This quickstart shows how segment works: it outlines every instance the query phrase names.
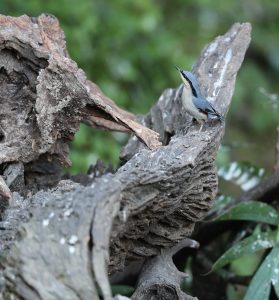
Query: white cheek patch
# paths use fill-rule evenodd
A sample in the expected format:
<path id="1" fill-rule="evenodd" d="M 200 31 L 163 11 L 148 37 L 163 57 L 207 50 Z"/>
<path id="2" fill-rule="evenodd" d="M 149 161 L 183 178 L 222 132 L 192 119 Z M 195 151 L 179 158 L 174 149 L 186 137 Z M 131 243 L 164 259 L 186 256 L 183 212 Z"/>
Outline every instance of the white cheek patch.
<path id="1" fill-rule="evenodd" d="M 183 82 L 183 83 L 186 87 L 187 88 L 191 89 L 189 82 L 181 75 L 183 74 L 180 74 L 181 78 Z"/>
<path id="2" fill-rule="evenodd" d="M 192 93 L 189 85 L 189 83 L 187 87 L 186 84 L 183 88 L 182 97 L 182 104 L 187 112 L 193 117 L 199 121 L 208 119 L 207 118 L 207 115 L 203 113 L 200 112 L 194 104 L 193 101 L 192 96 L 193 98 Z"/>

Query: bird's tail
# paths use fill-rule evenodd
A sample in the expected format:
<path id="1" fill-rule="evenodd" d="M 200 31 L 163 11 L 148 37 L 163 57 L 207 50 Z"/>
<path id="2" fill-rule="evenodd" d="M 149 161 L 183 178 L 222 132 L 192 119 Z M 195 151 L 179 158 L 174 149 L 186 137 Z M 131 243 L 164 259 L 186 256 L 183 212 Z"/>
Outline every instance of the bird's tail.
<path id="1" fill-rule="evenodd" d="M 223 116 L 219 114 L 218 116 L 218 120 L 222 123 L 224 122 L 224 116 Z"/>
<path id="2" fill-rule="evenodd" d="M 224 121 L 224 116 L 223 116 L 215 110 L 214 109 L 214 113 L 209 114 L 208 117 L 211 119 L 216 119 L 223 123 Z"/>

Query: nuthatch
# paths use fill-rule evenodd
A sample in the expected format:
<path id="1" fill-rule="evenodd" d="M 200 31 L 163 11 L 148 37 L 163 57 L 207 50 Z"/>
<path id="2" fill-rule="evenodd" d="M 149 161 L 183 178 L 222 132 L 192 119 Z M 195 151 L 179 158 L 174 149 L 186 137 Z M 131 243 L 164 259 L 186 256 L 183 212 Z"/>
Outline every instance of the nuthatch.
<path id="1" fill-rule="evenodd" d="M 182 99 L 182 103 L 186 111 L 195 119 L 201 124 L 200 131 L 202 130 L 204 123 L 207 119 L 216 119 L 222 122 L 223 118 L 214 108 L 202 95 L 200 90 L 198 81 L 192 73 L 188 71 L 182 70 L 177 67 L 176 68 L 180 73 L 183 83 Z"/>

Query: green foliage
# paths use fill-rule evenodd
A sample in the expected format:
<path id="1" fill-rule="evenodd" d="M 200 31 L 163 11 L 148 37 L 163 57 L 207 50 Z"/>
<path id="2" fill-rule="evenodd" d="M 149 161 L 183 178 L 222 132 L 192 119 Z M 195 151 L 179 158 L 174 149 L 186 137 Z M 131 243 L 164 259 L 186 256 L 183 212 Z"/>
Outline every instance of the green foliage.
<path id="1" fill-rule="evenodd" d="M 271 206 L 267 204 L 261 202 L 252 201 L 241 203 L 236 205 L 226 212 L 216 218 L 216 221 L 233 220 L 245 220 L 249 221 L 262 222 L 273 225 L 277 225 L 279 221 L 279 216 L 277 211 Z"/>
<path id="2" fill-rule="evenodd" d="M 279 285 L 279 249 L 278 245 L 279 239 L 279 213 L 271 206 L 264 203 L 253 201 L 239 204 L 215 219 L 218 221 L 233 220 L 242 220 L 266 223 L 277 227 L 276 230 L 269 230 L 264 232 L 256 230 L 253 234 L 236 243 L 230 248 L 214 263 L 210 272 L 218 270 L 228 264 L 245 255 L 251 254 L 264 249 L 273 248 L 261 265 L 252 280 L 245 296 L 245 300 L 256 299 L 269 299 L 271 284 L 273 284 L 278 297 Z"/>
<path id="3" fill-rule="evenodd" d="M 277 241 L 277 230 L 274 231 L 255 233 L 247 238 L 243 239 L 242 241 L 237 243 L 229 249 L 216 261 L 212 267 L 211 271 L 217 270 L 239 258 L 245 255 L 251 254 L 258 251 L 263 249 L 267 249 L 275 246 Z"/>
<path id="4" fill-rule="evenodd" d="M 245 296 L 244 300 L 268 300 L 271 288 L 271 284 L 273 286 L 278 298 L 279 296 L 279 247 L 277 244 L 267 256 L 256 273 L 252 280 L 250 284 L 247 292 Z"/>
<path id="5" fill-rule="evenodd" d="M 257 251 L 256 252 L 241 256 L 241 257 L 231 262 L 229 266 L 229 271 L 231 274 L 235 274 L 237 276 L 246 276 L 251 277 L 255 272 L 261 263 L 265 252 L 265 249 Z M 245 291 L 248 288 L 246 287 Z M 244 297 L 240 298 L 243 299 L 243 298 Z"/>
<path id="6" fill-rule="evenodd" d="M 95 164 L 99 156 L 95 153 L 102 153 L 102 158 L 107 161 L 110 161 L 115 168 L 118 161 L 119 149 L 119 145 L 124 145 L 127 140 L 127 134 L 123 133 L 111 133 L 104 131 L 100 131 L 89 127 L 83 124 L 81 124 L 79 132 L 75 136 L 75 145 L 70 153 L 70 157 L 71 161 L 77 161 L 79 165 L 74 164 L 70 171 L 74 174 L 78 173 L 81 171 L 86 172 L 91 164 Z M 95 151 L 90 152 L 93 148 Z M 103 147 L 105 143 L 106 147 Z"/>

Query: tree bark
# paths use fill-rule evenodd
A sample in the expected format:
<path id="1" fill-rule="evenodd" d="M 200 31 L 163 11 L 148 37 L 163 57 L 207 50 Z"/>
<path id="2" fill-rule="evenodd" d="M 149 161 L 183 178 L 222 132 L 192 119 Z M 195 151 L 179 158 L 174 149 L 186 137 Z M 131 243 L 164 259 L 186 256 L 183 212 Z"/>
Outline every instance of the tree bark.
<path id="1" fill-rule="evenodd" d="M 0 145 L 0 158 L 3 179 L 12 192 L 11 200 L 2 198 L 0 233 L 1 266 L 0 289 L 3 295 L 13 295 L 21 299 L 99 299 L 97 285 L 104 300 L 112 298 L 107 275 L 123 269 L 128 262 L 150 257 L 151 265 L 162 250 L 175 245 L 191 235 L 195 224 L 206 216 L 216 195 L 218 186 L 215 159 L 224 131 L 224 124 L 216 122 L 206 124 L 202 132 L 193 124 L 192 119 L 181 107 L 181 87 L 166 90 L 147 116 L 141 118 L 139 125 L 133 115 L 120 109 L 91 82 L 86 79 L 85 75 L 68 56 L 63 34 L 56 19 L 51 16 L 43 15 L 37 18 L 19 17 L 1 17 L 0 42 L 1 86 L 0 99 L 3 109 L 1 124 L 3 139 Z M 247 23 L 241 24 L 236 23 L 224 36 L 218 37 L 204 48 L 192 70 L 199 80 L 204 95 L 223 116 L 228 112 L 237 74 L 250 41 L 251 26 Z M 88 177 L 87 186 L 63 179 L 54 161 L 68 166 L 68 144 L 83 121 L 94 126 L 116 130 L 127 130 L 135 133 L 121 153 L 122 166 L 113 174 L 106 173 Z M 165 282 L 158 280 L 162 298 L 166 295 Z M 140 300 L 140 291 L 136 290 L 137 296 Z"/>

